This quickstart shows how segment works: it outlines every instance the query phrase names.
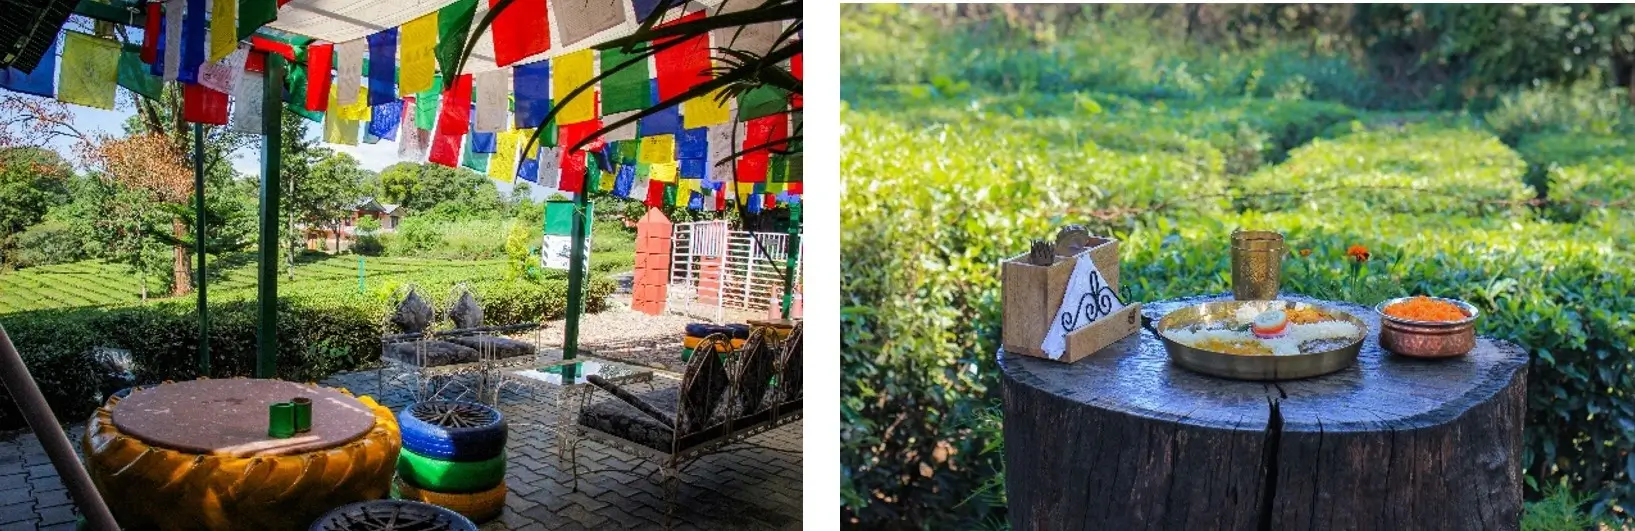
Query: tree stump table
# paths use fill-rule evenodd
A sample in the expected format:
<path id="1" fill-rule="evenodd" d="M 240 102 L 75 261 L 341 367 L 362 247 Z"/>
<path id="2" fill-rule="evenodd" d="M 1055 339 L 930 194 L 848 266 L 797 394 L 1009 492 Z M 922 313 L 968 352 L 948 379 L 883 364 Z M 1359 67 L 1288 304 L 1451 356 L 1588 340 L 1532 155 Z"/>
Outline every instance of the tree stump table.
<path id="1" fill-rule="evenodd" d="M 1371 308 L 1287 295 L 1291 299 L 1339 308 L 1367 321 L 1370 330 L 1354 367 L 1307 380 L 1276 382 L 1235 381 L 1194 373 L 1170 363 L 1162 343 L 1145 329 L 1073 365 L 1000 351 L 1003 386 L 1006 483 L 1011 523 L 1015 530 L 1109 529 L 1204 529 L 1433 530 L 1518 529 L 1522 503 L 1521 453 L 1526 353 L 1514 344 L 1481 337 L 1468 356 L 1442 360 L 1413 359 L 1385 352 L 1378 345 L 1379 317 Z M 1143 312 L 1153 320 L 1189 304 L 1231 298 L 1224 295 L 1144 303 Z"/>
<path id="2" fill-rule="evenodd" d="M 383 498 L 388 492 L 400 449 L 399 427 L 391 411 L 367 397 L 356 398 L 342 390 L 275 380 L 239 379 L 203 380 L 163 384 L 138 390 L 97 410 L 87 424 L 83 444 L 86 466 L 96 486 L 123 527 L 130 529 L 261 529 L 304 530 L 326 512 L 348 503 Z M 312 400 L 312 429 L 288 439 L 268 436 L 269 405 L 302 396 Z"/>

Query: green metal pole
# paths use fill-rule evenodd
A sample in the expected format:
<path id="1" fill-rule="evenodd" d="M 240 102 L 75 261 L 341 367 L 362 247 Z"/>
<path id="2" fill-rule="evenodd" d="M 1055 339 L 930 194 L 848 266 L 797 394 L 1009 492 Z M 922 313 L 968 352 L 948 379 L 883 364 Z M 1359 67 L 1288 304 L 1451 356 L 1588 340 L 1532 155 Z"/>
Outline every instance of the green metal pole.
<path id="1" fill-rule="evenodd" d="M 801 215 L 801 204 L 790 204 L 791 211 L 786 248 L 786 265 L 785 278 L 782 302 L 782 318 L 786 320 L 790 318 L 793 301 L 793 287 L 796 269 L 799 262 Z"/>
<path id="2" fill-rule="evenodd" d="M 258 298 L 257 360 L 255 374 L 258 378 L 271 378 L 276 374 L 277 340 L 277 297 L 279 233 L 279 203 L 280 199 L 282 90 L 284 81 L 285 59 L 277 54 L 267 54 L 263 100 L 262 176 L 260 194 Z"/>
<path id="3" fill-rule="evenodd" d="M 578 352 L 579 320 L 584 308 L 583 289 L 585 270 L 584 256 L 588 222 L 587 213 L 589 207 L 588 189 L 575 194 L 574 209 L 571 236 L 570 259 L 568 281 L 568 305 L 564 333 L 564 359 L 574 359 Z M 564 367 L 563 381 L 573 381 L 576 377 L 576 365 L 568 365 Z"/>
<path id="4" fill-rule="evenodd" d="M 209 333 L 209 315 L 207 302 L 206 235 L 204 157 L 203 145 L 204 141 L 203 125 L 195 122 L 193 130 L 194 135 L 195 209 L 194 249 L 197 259 L 198 280 L 197 291 L 197 311 L 199 315 L 198 376 L 210 376 Z"/>

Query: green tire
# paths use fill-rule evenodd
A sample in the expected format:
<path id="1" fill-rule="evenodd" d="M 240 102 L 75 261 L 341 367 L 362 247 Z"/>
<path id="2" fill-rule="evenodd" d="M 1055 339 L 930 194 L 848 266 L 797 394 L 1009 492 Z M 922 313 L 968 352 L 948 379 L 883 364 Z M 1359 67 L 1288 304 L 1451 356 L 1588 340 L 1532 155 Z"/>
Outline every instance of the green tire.
<path id="1" fill-rule="evenodd" d="M 465 462 L 445 461 L 423 456 L 404 449 L 400 454 L 397 468 L 398 474 L 404 481 L 417 488 L 443 493 L 470 493 L 490 490 L 504 481 L 506 464 L 505 453 L 486 461 Z"/>

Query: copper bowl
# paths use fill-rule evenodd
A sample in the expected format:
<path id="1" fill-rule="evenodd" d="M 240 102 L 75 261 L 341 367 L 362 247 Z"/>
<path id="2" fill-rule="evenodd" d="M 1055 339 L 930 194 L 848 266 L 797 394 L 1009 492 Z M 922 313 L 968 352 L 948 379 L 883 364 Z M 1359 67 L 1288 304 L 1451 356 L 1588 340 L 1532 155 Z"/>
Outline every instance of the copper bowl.
<path id="1" fill-rule="evenodd" d="M 1381 317 L 1379 342 L 1382 347 L 1397 354 L 1419 358 L 1444 358 L 1462 356 L 1475 347 L 1475 322 L 1480 314 L 1477 308 L 1463 301 L 1447 298 L 1429 297 L 1458 306 L 1467 317 L 1457 321 L 1423 321 L 1404 319 L 1388 315 L 1383 311 L 1387 307 L 1413 298 L 1403 297 L 1383 301 L 1374 307 Z"/>

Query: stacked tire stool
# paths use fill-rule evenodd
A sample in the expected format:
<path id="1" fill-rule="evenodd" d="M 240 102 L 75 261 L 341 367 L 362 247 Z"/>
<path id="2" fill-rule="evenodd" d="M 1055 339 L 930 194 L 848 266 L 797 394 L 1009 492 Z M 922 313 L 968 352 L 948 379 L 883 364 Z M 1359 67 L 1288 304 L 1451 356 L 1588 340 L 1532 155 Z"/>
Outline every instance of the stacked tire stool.
<path id="1" fill-rule="evenodd" d="M 507 493 L 505 482 L 507 426 L 503 415 L 496 409 L 477 402 L 435 400 L 412 404 L 397 414 L 402 435 L 402 448 L 393 487 L 394 497 L 448 508 L 479 524 L 497 517 L 503 509 Z"/>
<path id="2" fill-rule="evenodd" d="M 729 337 L 732 350 L 728 350 L 726 345 L 719 345 L 717 349 L 718 354 L 725 355 L 736 349 L 742 348 L 749 335 L 750 327 L 745 324 L 716 325 L 707 323 L 691 323 L 686 325 L 683 346 L 682 361 L 689 361 L 697 346 L 706 337 L 713 334 L 722 334 Z"/>

